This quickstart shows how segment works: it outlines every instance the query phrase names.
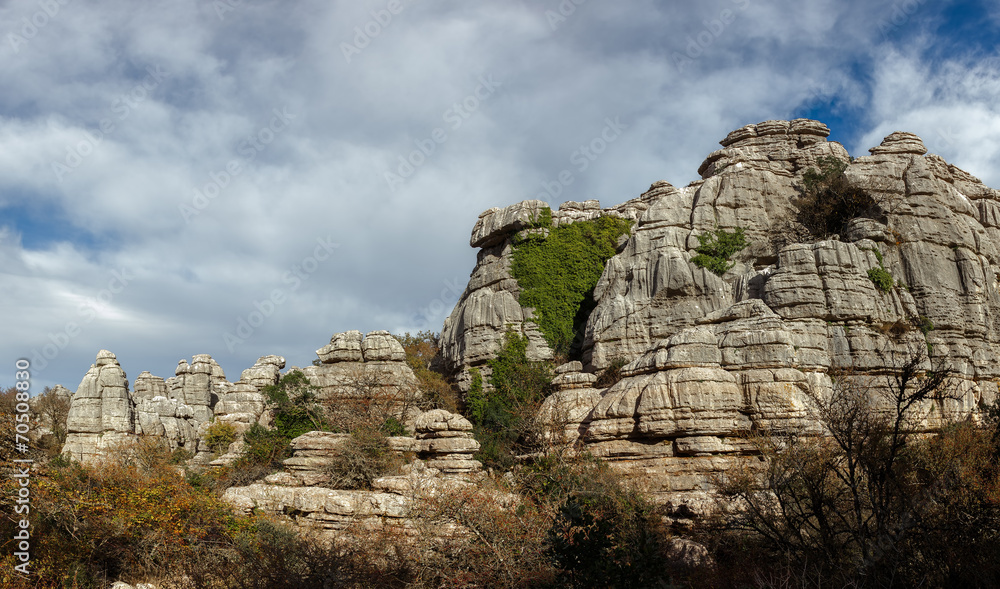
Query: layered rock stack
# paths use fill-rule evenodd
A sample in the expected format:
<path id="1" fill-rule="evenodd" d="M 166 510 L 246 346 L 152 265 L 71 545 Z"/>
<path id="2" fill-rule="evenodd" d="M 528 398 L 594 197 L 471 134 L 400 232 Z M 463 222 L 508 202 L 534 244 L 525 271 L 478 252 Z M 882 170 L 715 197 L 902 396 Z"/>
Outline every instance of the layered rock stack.
<path id="1" fill-rule="evenodd" d="M 285 358 L 269 354 L 258 359 L 254 366 L 243 371 L 239 381 L 228 386 L 220 387 L 219 399 L 213 408 L 214 418 L 234 425 L 239 434 L 262 418 L 268 400 L 261 391 L 266 387 L 277 383 L 281 376 L 281 371 L 285 366 Z"/>
<path id="2" fill-rule="evenodd" d="M 597 379 L 596 375 L 583 372 L 583 364 L 577 360 L 556 367 L 552 384 L 555 392 L 547 397 L 542 404 L 536 417 L 538 424 L 543 428 L 542 434 L 546 441 L 555 445 L 573 446 L 590 424 L 592 411 L 601 397 L 601 391 L 594 388 Z"/>
<path id="3" fill-rule="evenodd" d="M 127 377 L 113 353 L 102 349 L 97 355 L 96 361 L 87 372 L 73 396 L 67 419 L 67 437 L 62 451 L 78 461 L 90 461 L 136 433 L 134 405 L 129 394 Z"/>
<path id="4" fill-rule="evenodd" d="M 342 451 L 351 436 L 348 434 L 314 431 L 302 435 L 292 440 L 290 444 L 292 452 L 291 456 L 283 461 L 285 472 L 271 475 L 265 479 L 268 483 L 290 486 L 308 486 L 321 485 L 329 482 L 330 476 L 325 470 L 329 465 L 333 456 Z"/>
<path id="5" fill-rule="evenodd" d="M 417 502 L 445 491 L 472 484 L 483 466 L 471 457 L 480 447 L 471 435 L 472 425 L 462 416 L 442 410 L 434 410 L 418 415 L 416 437 L 388 437 L 390 449 L 411 462 L 402 466 L 399 473 L 377 478 L 372 484 L 373 490 L 354 490 L 332 489 L 329 468 L 332 460 L 348 443 L 350 435 L 326 432 L 309 432 L 292 440 L 292 456 L 284 461 L 284 470 L 267 476 L 262 482 L 228 489 L 222 497 L 234 506 L 245 510 L 260 509 L 280 517 L 290 517 L 294 524 L 305 529 L 337 532 L 355 524 L 375 529 L 395 528 L 404 533 L 415 533 L 412 510 Z"/>
<path id="6" fill-rule="evenodd" d="M 417 405 L 421 398 L 418 381 L 411 368 L 406 363 L 405 351 L 399 341 L 386 331 L 373 331 L 364 336 L 358 330 L 333 334 L 329 344 L 316 351 L 320 364 L 291 370 L 301 370 L 314 386 L 319 387 L 316 398 L 328 404 L 346 400 L 350 401 L 365 400 L 394 406 L 398 413 L 397 417 L 408 424 L 419 411 Z"/>
<path id="7" fill-rule="evenodd" d="M 465 474 L 482 470 L 482 464 L 472 456 L 480 449 L 480 445 L 473 437 L 473 425 L 462 416 L 439 409 L 422 413 L 415 421 L 416 438 L 419 443 L 419 457 L 424 460 L 428 468 L 433 468 L 445 474 Z"/>

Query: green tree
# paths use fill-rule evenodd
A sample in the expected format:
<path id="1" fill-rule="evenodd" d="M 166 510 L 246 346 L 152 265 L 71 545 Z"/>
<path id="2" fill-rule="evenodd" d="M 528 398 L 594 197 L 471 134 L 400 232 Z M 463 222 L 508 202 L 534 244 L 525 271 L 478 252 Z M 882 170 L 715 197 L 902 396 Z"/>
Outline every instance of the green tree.
<path id="1" fill-rule="evenodd" d="M 316 394 L 318 390 L 301 371 L 292 371 L 282 376 L 277 384 L 264 387 L 261 391 L 269 400 L 274 419 L 275 428 L 285 437 L 290 440 L 309 431 L 329 431 L 329 426 L 324 415 L 324 408 L 316 401 Z"/>

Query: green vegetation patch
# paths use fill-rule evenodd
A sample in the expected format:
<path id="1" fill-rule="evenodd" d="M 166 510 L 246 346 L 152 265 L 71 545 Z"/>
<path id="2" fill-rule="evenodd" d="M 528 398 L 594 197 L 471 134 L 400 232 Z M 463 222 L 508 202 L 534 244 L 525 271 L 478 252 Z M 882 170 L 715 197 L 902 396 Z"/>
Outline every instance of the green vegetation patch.
<path id="1" fill-rule="evenodd" d="M 720 276 L 724 275 L 736 263 L 728 261 L 735 254 L 748 246 L 743 229 L 738 227 L 733 233 L 717 228 L 714 232 L 698 235 L 699 245 L 696 249 L 697 255 L 691 260 L 695 265 L 708 270 Z"/>
<path id="2" fill-rule="evenodd" d="M 486 391 L 481 374 L 478 369 L 471 369 L 472 381 L 467 397 L 468 414 L 475 427 L 476 438 L 480 441 L 481 448 L 477 458 L 489 467 L 511 468 L 514 454 L 527 449 L 536 442 L 537 432 L 533 432 L 534 416 L 546 396 L 550 393 L 553 374 L 551 365 L 545 362 L 531 361 L 526 357 L 528 339 L 512 331 L 507 331 L 502 348 L 495 359 L 489 361 L 491 390 Z"/>
<path id="3" fill-rule="evenodd" d="M 534 307 L 537 322 L 550 347 L 559 354 L 570 354 L 577 335 L 582 333 L 587 316 L 593 307 L 592 294 L 608 259 L 616 253 L 618 239 L 630 230 L 633 221 L 606 216 L 597 219 L 577 222 L 552 228 L 547 237 L 532 235 L 515 244 L 511 269 L 522 290 L 519 301 L 523 307 Z M 538 223 L 545 222 L 540 214 Z"/>

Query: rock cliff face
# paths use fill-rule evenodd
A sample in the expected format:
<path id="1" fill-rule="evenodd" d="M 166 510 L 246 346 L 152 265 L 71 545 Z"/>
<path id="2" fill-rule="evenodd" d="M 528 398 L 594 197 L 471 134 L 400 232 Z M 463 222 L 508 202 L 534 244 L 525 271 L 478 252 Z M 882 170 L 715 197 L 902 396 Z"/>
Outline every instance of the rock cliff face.
<path id="1" fill-rule="evenodd" d="M 874 377 L 897 369 L 902 359 L 928 348 L 932 361 L 944 363 L 961 377 L 957 401 L 926 409 L 921 427 L 932 428 L 944 419 L 961 416 L 996 398 L 1000 360 L 1000 193 L 927 151 L 917 135 L 893 132 L 867 156 L 851 160 L 841 144 L 827 141 L 828 128 L 817 121 L 798 119 L 748 125 L 729 134 L 699 168 L 701 179 L 681 189 L 659 181 L 640 197 L 606 210 L 595 202 L 566 204 L 551 213 L 555 224 L 615 214 L 636 220 L 627 241 L 607 263 L 593 294 L 596 306 L 588 318 L 581 368 L 590 374 L 624 364 L 623 379 L 608 389 L 594 389 L 579 376 L 558 375 L 561 390 L 546 401 L 542 416 L 563 423 L 567 439 L 581 438 L 589 450 L 609 460 L 665 498 L 699 498 L 710 478 L 746 451 L 747 432 L 819 433 L 811 400 L 831 390 L 830 371 L 845 370 Z M 513 238 L 539 215 L 544 202 L 528 201 L 482 214 L 473 231 L 471 246 L 482 248 L 468 287 L 443 327 L 443 350 L 449 365 L 462 379 L 468 368 L 484 364 L 499 347 L 507 323 L 531 337 L 535 358 L 552 356 L 531 319 L 532 311 L 518 306 L 519 287 L 509 272 Z M 806 171 L 833 157 L 846 163 L 845 183 L 864 190 L 878 204 L 874 212 L 849 222 L 842 234 L 819 240 L 806 238 L 797 217 Z M 742 228 L 750 244 L 722 277 L 692 263 L 701 233 Z M 869 271 L 884 269 L 895 279 L 887 292 L 875 286 Z"/>

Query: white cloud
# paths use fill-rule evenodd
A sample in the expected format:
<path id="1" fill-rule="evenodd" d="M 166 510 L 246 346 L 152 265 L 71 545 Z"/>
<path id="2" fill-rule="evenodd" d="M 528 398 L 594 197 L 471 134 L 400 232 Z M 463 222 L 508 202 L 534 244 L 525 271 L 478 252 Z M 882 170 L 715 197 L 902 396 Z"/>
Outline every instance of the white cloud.
<path id="1" fill-rule="evenodd" d="M 870 117 L 875 123 L 872 129 L 857 141 L 857 153 L 866 154 L 868 148 L 879 144 L 884 136 L 896 130 L 913 132 L 920 136 L 930 152 L 939 154 L 953 164 L 975 175 L 991 186 L 1000 185 L 1000 133 L 1000 110 L 994 98 L 1000 94 L 1000 60 L 993 59 L 973 61 L 961 58 L 937 63 L 926 63 L 912 53 L 889 52 L 880 58 L 874 74 Z"/>
<path id="2" fill-rule="evenodd" d="M 636 196 L 657 179 L 683 186 L 727 132 L 750 122 L 790 116 L 804 104 L 834 97 L 846 108 L 871 110 L 861 142 L 868 148 L 897 126 L 924 134 L 929 147 L 981 174 L 996 166 L 993 64 L 930 67 L 912 54 L 878 53 L 886 8 L 860 2 L 771 3 L 725 0 L 695 4 L 637 1 L 628 5 L 586 2 L 552 30 L 545 14 L 560 2 L 412 2 L 347 62 L 342 49 L 386 2 L 249 2 L 219 18 L 208 3 L 164 0 L 141 5 L 109 0 L 95 4 L 70 3 L 16 53 L 7 45 L 0 67 L 0 212 L 0 290 L 5 300 L 0 321 L 19 335 L 0 344 L 0 357 L 13 359 L 61 342 L 68 322 L 81 328 L 38 375 L 39 383 L 75 387 L 100 347 L 115 351 L 132 377 L 144 369 L 169 377 L 178 358 L 211 352 L 233 378 L 264 353 L 286 354 L 291 363 L 306 364 L 332 332 L 350 329 L 438 329 L 476 261 L 468 235 L 480 211 L 534 197 L 563 169 L 574 170 L 574 181 L 557 200 L 599 198 L 608 206 Z M 250 337 L 231 352 L 222 338 L 277 288 L 288 297 Z M 597 135 L 609 116 L 629 127 L 585 172 L 569 161 L 574 151 Z M 448 138 L 393 192 L 384 176 L 439 127 Z M 104 117 L 113 119 L 115 129 L 60 182 L 51 171 Z M 233 160 L 241 168 L 188 223 L 178 208 L 208 191 Z M 313 254 L 320 238 L 340 245 L 297 285 L 284 279 Z M 475 92 L 485 76 L 501 84 L 454 125 L 448 111 Z M 0 22 L 16 23 L 38 10 L 32 0 L 15 0 L 0 9 Z M 690 64 L 679 71 L 673 58 L 707 30 Z M 295 116 L 280 132 L 266 131 L 276 108 Z M 135 90 L 157 65 L 168 75 L 144 92 Z M 954 133 L 954 147 L 937 148 L 932 137 L 938 127 Z M 29 201 L 60 218 L 24 218 Z M 145 95 L 121 117 L 121 96 L 134 91 Z M 114 271 L 132 276 L 119 292 L 109 292 Z M 268 144 L 248 149 L 250 135 Z M 726 9 L 734 18 L 718 29 Z M 0 364 L 0 385 L 11 370 Z"/>

